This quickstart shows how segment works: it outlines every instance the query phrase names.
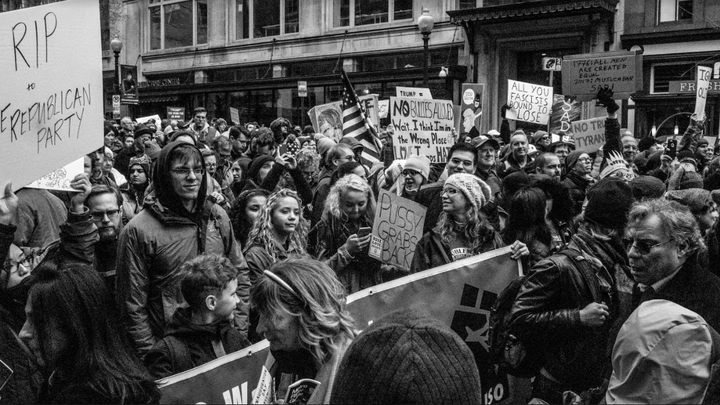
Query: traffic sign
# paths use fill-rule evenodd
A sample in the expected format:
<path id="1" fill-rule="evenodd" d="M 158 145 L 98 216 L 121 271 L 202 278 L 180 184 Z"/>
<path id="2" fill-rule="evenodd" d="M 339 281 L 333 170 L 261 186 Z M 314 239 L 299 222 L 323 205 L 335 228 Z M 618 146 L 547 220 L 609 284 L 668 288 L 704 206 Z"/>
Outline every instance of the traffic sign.
<path id="1" fill-rule="evenodd" d="M 546 71 L 561 71 L 562 69 L 562 58 L 554 57 L 544 57 L 542 60 L 543 66 L 543 70 Z"/>
<path id="2" fill-rule="evenodd" d="M 307 82 L 305 81 L 298 81 L 298 96 L 301 97 L 307 97 Z"/>

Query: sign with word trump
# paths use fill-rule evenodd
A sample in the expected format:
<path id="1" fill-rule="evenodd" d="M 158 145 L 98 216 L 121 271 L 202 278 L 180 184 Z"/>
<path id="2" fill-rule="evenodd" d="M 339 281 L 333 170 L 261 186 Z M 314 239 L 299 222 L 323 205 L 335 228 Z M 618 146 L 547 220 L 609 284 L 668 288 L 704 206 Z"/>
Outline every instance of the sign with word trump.
<path id="1" fill-rule="evenodd" d="M 446 161 L 449 150 L 454 143 L 452 132 L 455 125 L 455 112 L 453 102 L 446 100 L 438 100 L 391 97 L 389 115 L 394 131 L 392 138 L 395 159 L 405 159 L 412 155 L 424 155 L 428 157 L 431 163 L 442 163 Z"/>
<path id="2" fill-rule="evenodd" d="M 422 238 L 426 212 L 426 208 L 419 204 L 410 200 L 396 195 L 382 188 L 379 193 L 373 226 L 371 242 L 368 255 L 384 263 L 396 266 L 406 270 L 410 270 L 417 243 Z"/>
<path id="3" fill-rule="evenodd" d="M 68 0 L 47 5 L 27 8 L 0 14 L 0 120 L 0 187 L 11 180 L 16 190 L 50 173 L 87 153 L 102 146 L 104 109 L 102 74 L 102 58 L 99 2 L 87 0 Z"/>
<path id="4" fill-rule="evenodd" d="M 606 52 L 595 54 L 585 54 L 565 56 L 563 60 L 562 75 L 562 91 L 564 95 L 577 96 L 580 101 L 586 101 L 596 98 L 599 90 L 605 88 L 612 89 L 615 99 L 627 99 L 633 93 L 642 89 L 642 55 L 626 51 Z"/>
<path id="5" fill-rule="evenodd" d="M 506 118 L 516 120 L 545 125 L 547 125 L 551 112 L 553 100 L 553 90 L 551 87 L 516 81 L 512 80 L 508 80 L 508 94 L 507 103 L 511 108 L 506 111 Z"/>
<path id="6" fill-rule="evenodd" d="M 577 151 L 582 151 L 588 153 L 596 152 L 605 142 L 605 117 L 601 118 L 596 118 L 585 120 L 574 121 L 571 125 Z"/>
<path id="7" fill-rule="evenodd" d="M 696 120 L 703 121 L 705 117 L 705 108 L 707 100 L 707 95 L 709 90 L 711 78 L 712 70 L 711 68 L 703 66 L 697 66 L 697 81 L 696 104 L 694 114 Z"/>

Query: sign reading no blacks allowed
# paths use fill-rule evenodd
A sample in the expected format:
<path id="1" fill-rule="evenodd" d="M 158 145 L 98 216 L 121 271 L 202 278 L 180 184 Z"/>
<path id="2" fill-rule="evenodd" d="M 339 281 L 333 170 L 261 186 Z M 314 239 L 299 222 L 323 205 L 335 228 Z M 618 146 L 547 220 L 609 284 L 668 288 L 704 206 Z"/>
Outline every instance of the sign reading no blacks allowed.
<path id="1" fill-rule="evenodd" d="M 102 58 L 99 2 L 90 0 L 68 0 L 60 2 L 0 14 L 0 117 L 0 188 L 12 180 L 15 190 L 23 187 L 103 145 L 104 104 L 102 78 Z"/>

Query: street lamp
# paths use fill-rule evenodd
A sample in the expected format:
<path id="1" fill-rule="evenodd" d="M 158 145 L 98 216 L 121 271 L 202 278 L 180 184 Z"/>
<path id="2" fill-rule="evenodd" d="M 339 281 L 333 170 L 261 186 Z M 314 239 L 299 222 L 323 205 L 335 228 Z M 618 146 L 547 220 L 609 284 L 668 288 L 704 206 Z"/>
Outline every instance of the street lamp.
<path id="1" fill-rule="evenodd" d="M 422 13 L 418 20 L 418 26 L 423 37 L 424 48 L 423 71 L 423 84 L 426 88 L 428 84 L 428 47 L 429 37 L 432 31 L 434 23 L 434 18 L 429 14 L 429 10 L 427 8 L 423 8 Z"/>
<path id="2" fill-rule="evenodd" d="M 123 47 L 123 43 L 120 39 L 116 37 L 111 42 L 110 47 L 114 54 L 115 62 L 115 84 L 117 87 L 116 93 L 120 93 L 120 86 L 119 61 L 119 55 Z"/>

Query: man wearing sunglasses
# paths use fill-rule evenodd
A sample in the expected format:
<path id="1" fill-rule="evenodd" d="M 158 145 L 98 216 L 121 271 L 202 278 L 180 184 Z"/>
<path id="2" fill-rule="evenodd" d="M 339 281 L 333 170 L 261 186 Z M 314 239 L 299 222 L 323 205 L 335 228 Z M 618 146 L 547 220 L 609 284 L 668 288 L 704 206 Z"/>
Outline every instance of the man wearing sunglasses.
<path id="1" fill-rule="evenodd" d="M 655 299 L 663 299 L 674 302 L 700 315 L 716 330 L 720 330 L 720 278 L 709 272 L 702 258 L 705 247 L 698 225 L 690 210 L 685 206 L 662 198 L 637 203 L 629 213 L 628 237 L 626 243 L 632 275 L 637 285 L 633 293 L 633 302 L 636 306 L 643 302 Z"/>
<path id="2" fill-rule="evenodd" d="M 122 231 L 118 245 L 118 254 L 116 293 L 122 319 L 140 354 L 144 356 L 157 341 L 163 337 L 164 329 L 175 310 L 185 302 L 180 289 L 181 268 L 182 264 L 204 253 L 221 255 L 229 259 L 238 270 L 239 287 L 237 291 L 241 301 L 234 319 L 236 328 L 246 333 L 247 305 L 250 285 L 247 264 L 234 237 L 229 219 L 224 209 L 206 201 L 207 185 L 206 167 L 200 152 L 196 147 L 182 142 L 175 141 L 167 145 L 160 153 L 153 175 L 156 201 L 132 218 Z"/>

